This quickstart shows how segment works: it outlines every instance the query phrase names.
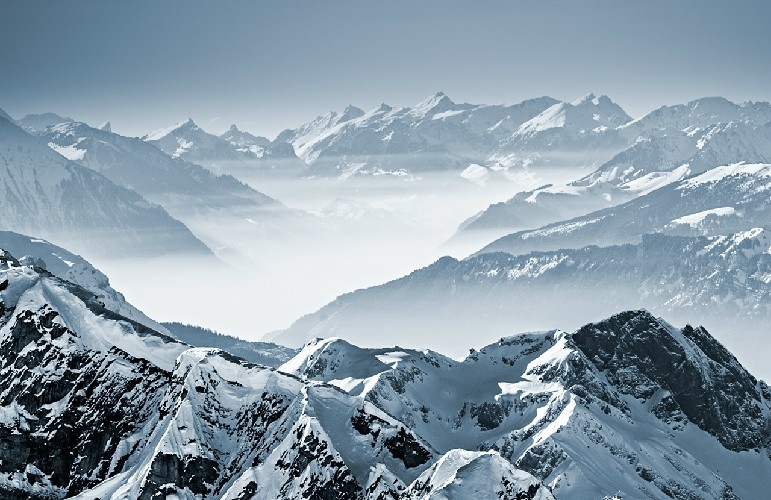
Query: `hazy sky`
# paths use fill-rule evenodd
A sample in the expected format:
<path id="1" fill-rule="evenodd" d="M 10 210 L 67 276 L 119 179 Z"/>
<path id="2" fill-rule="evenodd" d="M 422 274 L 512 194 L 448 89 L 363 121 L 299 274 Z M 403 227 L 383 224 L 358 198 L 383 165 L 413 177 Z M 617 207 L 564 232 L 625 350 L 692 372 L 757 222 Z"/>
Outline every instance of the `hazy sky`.
<path id="1" fill-rule="evenodd" d="M 52 111 L 94 124 L 110 119 L 118 132 L 136 136 L 191 116 L 206 130 L 221 131 L 234 122 L 248 130 L 269 136 L 349 103 L 365 108 L 386 102 L 395 106 L 410 105 L 441 89 L 458 102 L 513 103 L 543 94 L 570 101 L 590 92 L 608 94 L 635 117 L 659 106 L 709 95 L 722 95 L 733 100 L 771 100 L 771 1 L 745 1 L 515 1 L 283 1 L 279 2 L 182 0 L 111 2 L 100 1 L 4 2 L 0 8 L 0 107 L 16 117 L 31 112 Z"/>

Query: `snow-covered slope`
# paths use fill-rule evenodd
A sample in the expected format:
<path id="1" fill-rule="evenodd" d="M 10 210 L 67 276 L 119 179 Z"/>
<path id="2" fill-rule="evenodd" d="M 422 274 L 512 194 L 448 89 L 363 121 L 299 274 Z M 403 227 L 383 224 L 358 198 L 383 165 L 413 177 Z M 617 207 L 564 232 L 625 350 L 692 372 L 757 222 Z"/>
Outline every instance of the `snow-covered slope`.
<path id="1" fill-rule="evenodd" d="M 12 255 L 17 256 L 22 264 L 31 265 L 41 268 L 59 278 L 77 285 L 89 291 L 108 309 L 132 320 L 166 334 L 170 333 L 161 324 L 151 319 L 128 302 L 122 294 L 111 287 L 108 277 L 82 257 L 44 240 L 8 231 L 0 231 L 0 247 Z"/>
<path id="2" fill-rule="evenodd" d="M 147 201 L 135 192 L 116 185 L 102 175 L 69 160 L 5 119 L 0 118 L 0 193 L 0 228 L 27 234 L 35 234 L 80 253 L 103 256 L 136 256 L 180 254 L 211 255 L 209 249 L 180 222 L 174 219 L 162 208 Z"/>
<path id="3" fill-rule="evenodd" d="M 763 358 L 754 349 L 754 343 L 767 335 L 764 327 L 771 319 L 771 235 L 768 229 L 757 228 L 727 236 L 697 237 L 645 235 L 639 244 L 530 253 L 518 256 L 502 253 L 485 253 L 460 261 L 447 257 L 397 280 L 382 285 L 345 294 L 317 311 L 298 320 L 288 329 L 270 339 L 288 345 L 299 345 L 315 337 L 340 337 L 363 346 L 378 346 L 385 340 L 403 347 L 428 347 L 456 356 L 478 343 L 492 340 L 513 331 L 540 330 L 558 325 L 564 328 L 572 328 L 622 309 L 645 308 L 679 322 L 686 322 L 695 315 L 713 330 L 721 333 L 739 353 L 759 367 L 764 365 Z"/>

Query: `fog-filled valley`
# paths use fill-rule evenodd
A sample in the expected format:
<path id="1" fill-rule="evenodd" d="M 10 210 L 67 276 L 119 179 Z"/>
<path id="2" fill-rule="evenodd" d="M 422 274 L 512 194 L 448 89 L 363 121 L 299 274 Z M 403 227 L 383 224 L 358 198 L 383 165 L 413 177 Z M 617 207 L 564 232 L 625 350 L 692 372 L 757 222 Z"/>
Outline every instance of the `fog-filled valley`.
<path id="1" fill-rule="evenodd" d="M 5 121 L 6 165 L 53 158 L 65 172 L 83 168 L 148 200 L 147 207 L 185 230 L 187 236 L 173 238 L 175 247 L 159 242 L 170 235 L 140 214 L 118 227 L 114 219 L 103 229 L 77 215 L 79 237 L 64 236 L 45 208 L 59 192 L 35 202 L 36 216 L 6 220 L 6 228 L 43 237 L 81 254 L 109 276 L 112 284 L 142 311 L 158 321 L 184 321 L 253 341 L 266 337 L 298 347 L 315 336 L 344 335 L 364 345 L 396 344 L 414 348 L 427 347 L 458 357 L 476 344 L 509 334 L 552 327 L 574 328 L 622 309 L 648 308 L 678 322 L 687 322 L 697 304 L 716 318 L 699 318 L 756 370 L 765 370 L 750 348 L 764 329 L 755 327 L 768 311 L 766 257 L 735 264 L 760 287 L 748 295 L 749 304 L 723 310 L 709 304 L 744 300 L 732 291 L 712 292 L 711 288 L 660 290 L 688 261 L 665 272 L 671 259 L 685 258 L 678 249 L 655 271 L 643 268 L 662 253 L 651 241 L 680 248 L 645 235 L 732 236 L 767 225 L 767 168 L 739 163 L 771 161 L 771 106 L 764 102 L 736 104 L 717 97 L 662 108 L 634 120 L 607 96 L 588 95 L 571 103 L 542 97 L 510 106 L 457 104 L 441 91 L 411 107 L 382 106 L 366 111 L 352 106 L 316 118 L 271 140 L 244 132 L 234 125 L 222 135 L 209 134 L 190 119 L 136 139 L 114 133 L 109 124 L 96 127 L 48 112 Z M 618 248 L 633 259 L 622 265 L 595 250 L 560 282 L 551 277 L 574 258 L 559 253 L 529 256 L 513 270 L 490 265 L 487 282 L 472 284 L 480 272 L 475 260 L 454 262 L 469 269 L 448 271 L 445 257 L 478 259 L 502 250 L 510 255 L 623 244 L 644 245 Z M 342 294 L 383 284 L 410 274 L 410 288 L 363 302 L 360 310 Z M 500 295 L 514 275 L 528 277 L 524 295 Z M 725 266 L 717 262 L 678 279 L 716 280 L 707 270 Z M 60 197 L 60 217 L 73 218 L 71 201 Z M 326 312 L 338 296 L 347 306 L 339 313 Z M 63 174 L 34 171 L 30 183 Z M 115 247 L 115 233 L 135 240 Z M 9 148 L 21 139 L 27 149 L 22 154 Z M 318 310 L 322 324 L 302 317 Z M 20 213 L 9 198 L 6 213 Z M 29 197 L 12 181 L 18 197 Z"/>

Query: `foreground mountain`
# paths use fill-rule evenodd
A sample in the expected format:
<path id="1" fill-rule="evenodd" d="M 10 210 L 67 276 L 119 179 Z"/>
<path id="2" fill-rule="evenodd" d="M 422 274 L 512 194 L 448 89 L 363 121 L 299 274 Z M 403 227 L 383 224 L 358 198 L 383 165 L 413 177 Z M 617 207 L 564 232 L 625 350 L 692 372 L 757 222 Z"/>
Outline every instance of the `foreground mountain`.
<path id="1" fill-rule="evenodd" d="M 1 289 L 0 364 L 0 490 L 4 498 L 63 498 L 81 494 L 83 498 L 153 498 L 166 495 L 206 498 L 361 498 L 372 470 L 379 467 L 408 485 L 439 456 L 406 426 L 369 403 L 325 384 L 307 384 L 297 378 L 246 362 L 216 349 L 193 348 L 104 308 L 91 292 L 36 267 L 24 265 L 5 251 L 0 259 Z M 378 425 L 365 431 L 365 422 Z M 520 491 L 512 486 L 510 498 Z"/>
<path id="2" fill-rule="evenodd" d="M 675 328 L 643 311 L 629 311 L 569 333 L 560 331 L 506 337 L 458 362 L 433 352 L 399 349 L 362 349 L 337 339 L 311 342 L 277 370 L 251 364 L 216 349 L 193 348 L 106 309 L 87 290 L 17 260 L 5 252 L 0 260 L 0 490 L 4 498 L 225 498 L 462 499 L 472 497 L 504 499 L 597 498 L 613 495 L 634 498 L 759 498 L 771 485 L 770 434 L 771 392 L 702 328 Z"/>
<path id="3" fill-rule="evenodd" d="M 419 495 L 445 488 L 447 492 L 480 483 L 474 469 L 492 478 L 500 477 L 498 455 L 547 483 L 556 498 L 602 498 L 617 495 L 621 498 L 762 498 L 768 485 L 771 460 L 768 455 L 770 406 L 768 386 L 749 375 L 734 358 L 702 328 L 677 329 L 644 311 L 630 311 L 567 333 L 562 330 L 505 337 L 457 362 L 432 352 L 403 349 L 362 349 L 338 339 L 314 340 L 281 369 L 311 380 L 324 381 L 374 404 L 404 422 L 438 451 L 447 453 L 405 491 Z M 456 449 L 498 451 L 488 457 Z M 451 474 L 444 474 L 445 461 L 453 462 Z M 471 499 L 470 488 L 461 497 Z"/>
<path id="4" fill-rule="evenodd" d="M 81 253 L 99 256 L 122 257 L 128 256 L 183 255 L 211 256 L 210 250 L 181 223 L 173 218 L 159 206 L 151 204 L 135 192 L 116 185 L 102 175 L 71 161 L 50 149 L 47 145 L 6 120 L 0 117 L 0 191 L 4 192 L 0 199 L 0 228 L 27 234 L 36 234 Z"/>
<path id="5" fill-rule="evenodd" d="M 623 203 L 653 190 L 716 167 L 740 162 L 753 163 L 771 163 L 771 106 L 766 103 L 752 103 L 736 104 L 721 100 L 725 105 L 722 113 L 696 114 L 696 110 L 705 110 L 714 99 L 701 99 L 674 108 L 666 113 L 660 109 L 641 119 L 619 129 L 623 135 L 629 135 L 632 129 L 640 135 L 630 137 L 632 144 L 589 175 L 562 185 L 548 185 L 532 191 L 520 193 L 505 202 L 495 204 L 464 222 L 459 229 L 459 236 L 485 231 L 507 232 L 538 227 L 546 224 L 587 214 L 593 211 Z M 728 122 L 710 122 L 723 119 Z"/>
<path id="6" fill-rule="evenodd" d="M 372 346 L 384 341 L 407 347 L 430 347 L 458 357 L 479 342 L 491 341 L 512 331 L 542 330 L 556 324 L 570 329 L 622 309 L 644 308 L 682 323 L 695 314 L 713 330 L 735 339 L 731 344 L 760 367 L 766 364 L 754 345 L 766 337 L 765 327 L 771 320 L 771 233 L 768 229 L 756 228 L 727 236 L 695 237 L 644 235 L 638 244 L 531 253 L 515 256 L 504 253 L 484 253 L 460 261 L 447 257 L 395 281 L 343 295 L 314 313 L 299 319 L 285 331 L 270 338 L 280 343 L 297 346 L 315 337 L 340 337 L 361 345 Z"/>

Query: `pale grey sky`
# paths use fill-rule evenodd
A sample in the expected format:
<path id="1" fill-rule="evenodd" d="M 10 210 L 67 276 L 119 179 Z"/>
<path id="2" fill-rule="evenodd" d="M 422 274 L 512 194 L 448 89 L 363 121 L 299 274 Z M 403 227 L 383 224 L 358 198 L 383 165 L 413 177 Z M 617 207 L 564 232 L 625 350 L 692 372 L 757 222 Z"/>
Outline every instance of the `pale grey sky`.
<path id="1" fill-rule="evenodd" d="M 91 1 L 45 2 L 5 2 L 0 9 L 0 107 L 17 117 L 26 113 L 52 111 L 94 124 L 109 120 L 118 132 L 137 136 L 190 116 L 206 129 L 220 132 L 233 122 L 250 131 L 273 137 L 281 130 L 350 103 L 365 108 L 384 102 L 397 106 L 410 105 L 440 89 L 459 102 L 513 103 L 545 94 L 568 101 L 590 92 L 608 94 L 635 117 L 659 106 L 709 95 L 722 95 L 733 100 L 771 100 L 771 29 L 771 1 L 668 0 L 507 1 L 286 1 L 280 2 L 179 0 L 116 2 Z"/>

